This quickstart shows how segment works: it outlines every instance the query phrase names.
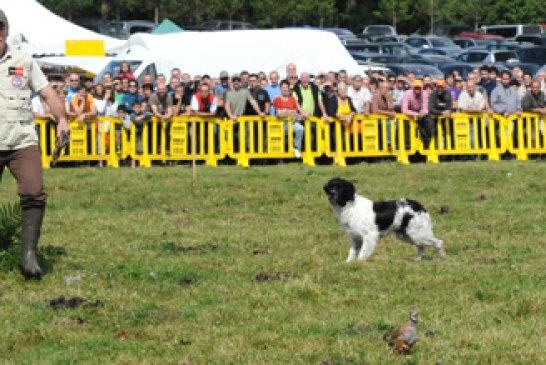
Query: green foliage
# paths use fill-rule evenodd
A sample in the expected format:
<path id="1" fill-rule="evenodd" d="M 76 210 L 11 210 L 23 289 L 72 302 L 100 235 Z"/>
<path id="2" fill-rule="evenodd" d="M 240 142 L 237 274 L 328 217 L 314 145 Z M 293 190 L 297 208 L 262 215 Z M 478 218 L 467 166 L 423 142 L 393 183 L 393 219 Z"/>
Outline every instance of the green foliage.
<path id="1" fill-rule="evenodd" d="M 16 268 L 20 257 L 19 248 L 21 217 L 21 211 L 19 203 L 6 203 L 0 206 L 0 271 L 11 271 Z"/>
<path id="2" fill-rule="evenodd" d="M 0 249 L 6 249 L 14 243 L 18 241 L 21 223 L 21 209 L 19 203 L 6 203 L 0 206 Z"/>
<path id="3" fill-rule="evenodd" d="M 342 2 L 333 0 L 262 0 L 258 1 L 240 0 L 212 0 L 208 1 L 194 0 L 181 1 L 177 0 L 41 0 L 38 1 L 59 15 L 71 19 L 94 16 L 114 19 L 118 16 L 123 19 L 135 18 L 153 20 L 157 10 L 160 23 L 164 18 L 168 18 L 182 26 L 189 25 L 212 19 L 229 19 L 250 21 L 261 27 L 281 27 L 291 25 L 334 26 L 347 27 L 359 33 L 367 24 L 395 24 L 400 33 L 411 33 L 419 29 L 422 33 L 430 30 L 431 0 L 367 0 Z M 541 23 L 546 16 L 546 8 L 541 0 L 433 0 L 434 24 L 464 24 L 476 27 L 483 24 L 527 23 Z"/>

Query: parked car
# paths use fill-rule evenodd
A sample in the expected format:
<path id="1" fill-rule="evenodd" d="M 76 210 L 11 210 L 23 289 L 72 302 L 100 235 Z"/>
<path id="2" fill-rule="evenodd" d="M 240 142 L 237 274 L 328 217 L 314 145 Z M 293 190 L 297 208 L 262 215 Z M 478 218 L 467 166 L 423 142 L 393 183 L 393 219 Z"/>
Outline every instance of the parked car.
<path id="1" fill-rule="evenodd" d="M 516 51 L 522 48 L 525 48 L 531 46 L 529 45 L 525 44 L 520 44 L 516 42 L 510 41 L 503 41 L 501 42 L 494 42 L 487 45 L 484 47 L 488 50 L 501 50 Z"/>
<path id="2" fill-rule="evenodd" d="M 537 34 L 541 34 L 541 29 L 540 25 L 536 24 L 531 24 L 527 25 L 523 24 L 509 24 L 505 25 L 484 25 L 480 27 L 480 31 L 485 34 L 499 35 L 505 38 L 509 38 L 513 39 L 520 35 Z"/>
<path id="3" fill-rule="evenodd" d="M 411 53 L 408 46 L 402 43 L 394 42 L 377 43 L 361 42 L 349 42 L 345 44 L 346 49 L 351 53 L 372 53 L 384 55 L 390 55 L 404 57 L 409 57 Z"/>
<path id="4" fill-rule="evenodd" d="M 536 46 L 534 47 L 528 47 L 522 48 L 516 51 L 519 61 L 523 63 L 529 63 L 541 65 L 541 66 L 546 64 L 546 46 Z"/>
<path id="5" fill-rule="evenodd" d="M 480 40 L 502 40 L 505 39 L 501 36 L 492 34 L 488 34 L 472 32 L 463 32 L 458 35 L 458 37 L 469 38 Z"/>
<path id="6" fill-rule="evenodd" d="M 394 55 L 396 56 L 407 57 L 411 55 L 410 49 L 407 45 L 403 43 L 393 42 L 383 42 L 381 43 L 376 43 L 380 48 L 380 53 L 383 54 Z"/>
<path id="7" fill-rule="evenodd" d="M 363 52 L 380 53 L 380 48 L 377 44 L 369 42 L 363 40 L 359 40 L 357 41 L 347 41 L 344 45 L 346 49 L 350 52 Z"/>
<path id="8" fill-rule="evenodd" d="M 344 28 L 316 28 L 322 30 L 331 32 L 335 34 L 340 40 L 343 44 L 346 44 L 350 42 L 356 42 L 361 41 L 353 32 L 348 29 Z"/>
<path id="9" fill-rule="evenodd" d="M 438 67 L 453 63 L 454 62 L 453 58 L 447 56 L 437 55 L 420 55 L 424 58 L 422 59 L 428 63 L 425 64 L 429 64 Z"/>
<path id="10" fill-rule="evenodd" d="M 465 37 L 457 37 L 453 39 L 453 42 L 460 47 L 460 48 L 465 49 L 472 47 L 484 47 L 490 44 L 492 44 L 496 42 L 496 40 L 488 39 L 484 39 Z"/>
<path id="11" fill-rule="evenodd" d="M 457 53 L 461 51 L 459 47 L 448 38 L 433 36 L 409 36 L 405 41 L 406 44 L 415 49 L 415 53 L 419 48 L 435 48 L 445 50 L 448 55 L 452 55 Z"/>
<path id="12" fill-rule="evenodd" d="M 515 40 L 516 42 L 521 43 L 525 42 L 530 43 L 536 45 L 546 45 L 546 34 L 538 34 L 536 35 L 521 35 L 516 37 Z"/>
<path id="13" fill-rule="evenodd" d="M 434 62 L 429 60 L 425 57 L 418 55 L 412 55 L 405 57 L 392 55 L 380 54 L 378 55 L 372 55 L 367 57 L 366 61 L 385 65 L 392 64 L 407 63 L 429 65 L 434 66 L 435 64 Z"/>
<path id="14" fill-rule="evenodd" d="M 187 26 L 183 28 L 186 30 L 209 31 L 241 30 L 252 29 L 257 29 L 254 25 L 248 22 L 227 20 L 210 20 L 199 24 L 195 26 Z"/>
<path id="15" fill-rule="evenodd" d="M 481 64 L 500 63 L 504 63 L 511 59 L 517 59 L 517 54 L 513 51 L 504 51 L 496 50 L 492 51 L 475 49 L 463 52 L 454 58 L 455 60 L 461 62 L 465 62 L 473 64 Z"/>
<path id="16" fill-rule="evenodd" d="M 425 56 L 426 55 L 437 55 L 444 56 L 448 55 L 448 52 L 443 49 L 435 48 L 420 48 L 417 53 L 418 54 Z"/>
<path id="17" fill-rule="evenodd" d="M 371 37 L 371 41 L 375 43 L 394 42 L 403 43 L 407 37 L 406 35 L 387 35 L 383 36 Z"/>
<path id="18" fill-rule="evenodd" d="M 391 71 L 393 73 L 397 75 L 402 75 L 407 76 L 411 72 L 415 73 L 418 78 L 422 78 L 427 75 L 440 79 L 444 79 L 444 74 L 435 66 L 420 64 L 405 63 L 401 64 L 390 64 L 386 65 Z"/>
<path id="19" fill-rule="evenodd" d="M 362 34 L 368 36 L 382 36 L 386 35 L 391 36 L 396 36 L 397 34 L 395 28 L 390 25 L 371 25 L 367 26 L 363 29 Z"/>
<path id="20" fill-rule="evenodd" d="M 156 26 L 153 22 L 145 20 L 123 20 L 118 22 L 112 20 L 112 23 L 116 30 L 116 37 L 120 38 L 125 39 L 129 38 L 132 34 L 139 33 L 150 33 L 154 30 Z"/>

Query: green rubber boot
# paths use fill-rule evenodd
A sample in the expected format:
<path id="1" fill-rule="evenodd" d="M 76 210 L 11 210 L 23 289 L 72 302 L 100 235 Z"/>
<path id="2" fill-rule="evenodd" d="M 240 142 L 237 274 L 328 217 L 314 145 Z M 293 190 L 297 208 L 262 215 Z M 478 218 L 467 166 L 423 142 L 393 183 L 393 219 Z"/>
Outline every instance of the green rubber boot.
<path id="1" fill-rule="evenodd" d="M 45 209 L 44 207 L 34 208 L 22 209 L 22 224 L 21 245 L 22 249 L 21 266 L 22 273 L 26 279 L 32 279 L 41 280 L 43 273 L 38 263 L 36 254 L 41 227 Z"/>

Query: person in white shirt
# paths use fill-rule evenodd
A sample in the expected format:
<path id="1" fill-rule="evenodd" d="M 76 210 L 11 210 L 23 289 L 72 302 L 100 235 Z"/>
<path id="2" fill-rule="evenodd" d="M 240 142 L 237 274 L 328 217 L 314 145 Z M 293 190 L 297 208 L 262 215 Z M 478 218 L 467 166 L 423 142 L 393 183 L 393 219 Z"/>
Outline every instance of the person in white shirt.
<path id="1" fill-rule="evenodd" d="M 481 113 L 485 108 L 485 99 L 483 94 L 476 91 L 476 83 L 472 80 L 468 80 L 467 83 L 466 90 L 462 91 L 458 101 L 458 107 L 461 112 L 470 113 Z"/>
<path id="2" fill-rule="evenodd" d="M 469 113 L 482 113 L 486 107 L 486 103 L 484 95 L 476 90 L 476 83 L 472 80 L 467 80 L 466 90 L 462 91 L 461 95 L 459 96 L 458 103 L 458 108 L 460 112 Z M 471 148 L 474 148 L 475 144 L 474 131 L 474 127 L 472 119 L 469 124 L 470 130 L 470 138 Z"/>
<path id="3" fill-rule="evenodd" d="M 352 85 L 348 86 L 347 94 L 351 99 L 356 110 L 357 114 L 369 114 L 369 110 L 372 98 L 372 94 L 368 88 L 363 86 L 363 77 L 360 75 L 354 75 L 352 78 Z"/>

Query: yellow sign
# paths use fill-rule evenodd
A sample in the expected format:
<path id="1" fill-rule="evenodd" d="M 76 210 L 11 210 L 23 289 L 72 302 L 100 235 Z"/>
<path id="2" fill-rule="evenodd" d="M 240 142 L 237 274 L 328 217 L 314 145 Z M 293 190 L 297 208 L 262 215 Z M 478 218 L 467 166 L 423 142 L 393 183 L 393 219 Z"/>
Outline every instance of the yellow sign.
<path id="1" fill-rule="evenodd" d="M 65 56 L 92 56 L 103 57 L 106 55 L 104 41 L 102 40 L 65 40 Z"/>

